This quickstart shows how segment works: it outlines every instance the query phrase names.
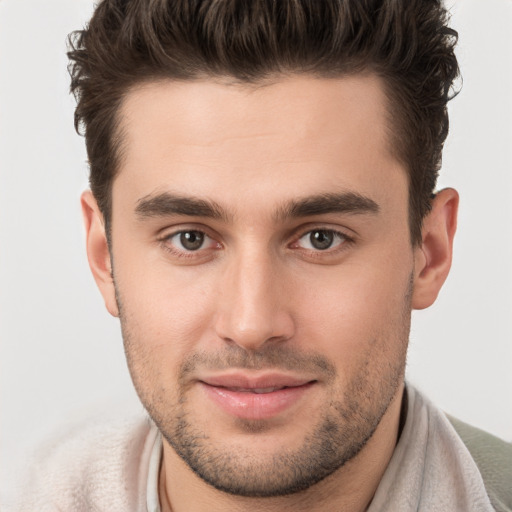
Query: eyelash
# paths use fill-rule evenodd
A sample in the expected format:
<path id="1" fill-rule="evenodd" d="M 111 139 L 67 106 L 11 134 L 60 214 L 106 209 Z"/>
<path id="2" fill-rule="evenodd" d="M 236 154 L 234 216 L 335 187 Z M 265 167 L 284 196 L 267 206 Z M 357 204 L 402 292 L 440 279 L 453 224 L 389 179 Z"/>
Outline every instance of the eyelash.
<path id="1" fill-rule="evenodd" d="M 311 258 L 318 258 L 338 255 L 354 243 L 354 238 L 342 231 L 324 227 L 314 227 L 301 231 L 296 235 L 294 235 L 294 241 L 286 246 L 307 254 Z M 205 250 L 201 248 L 195 251 L 175 249 L 169 242 L 175 236 L 188 232 L 199 233 L 212 240 L 216 241 L 214 237 L 210 236 L 205 230 L 197 228 L 192 228 L 188 229 L 181 229 L 166 235 L 159 239 L 159 243 L 163 249 L 170 253 L 175 257 L 182 259 L 197 259 L 200 254 Z M 329 247 L 324 250 L 318 249 L 317 250 L 304 248 L 298 246 L 300 240 L 309 234 L 315 233 L 313 232 L 322 232 L 342 239 L 341 243 L 333 249 Z M 218 247 L 214 248 L 219 250 L 222 246 L 221 242 L 216 242 Z"/>
<path id="2" fill-rule="evenodd" d="M 171 233 L 166 235 L 159 239 L 160 246 L 175 257 L 182 259 L 197 259 L 198 257 L 203 251 L 199 249 L 195 251 L 191 251 L 175 249 L 169 242 L 171 239 L 178 235 L 186 233 L 199 233 L 210 239 L 215 241 L 215 239 L 208 234 L 205 230 L 201 229 L 193 228 L 188 229 L 182 229 Z M 217 244 L 219 246 L 221 245 L 218 241 Z"/>
<path id="3" fill-rule="evenodd" d="M 296 248 L 310 253 L 315 256 L 321 257 L 322 255 L 333 254 L 337 254 L 343 250 L 349 245 L 353 243 L 354 239 L 346 234 L 345 232 L 333 229 L 321 227 L 316 227 L 303 232 L 301 234 L 292 245 L 298 246 L 299 242 L 309 234 L 310 238 L 312 234 L 316 232 L 321 232 L 329 235 L 335 238 L 337 237 L 341 239 L 340 243 L 334 247 L 329 247 L 323 250 L 321 249 L 310 249 L 298 247 Z"/>

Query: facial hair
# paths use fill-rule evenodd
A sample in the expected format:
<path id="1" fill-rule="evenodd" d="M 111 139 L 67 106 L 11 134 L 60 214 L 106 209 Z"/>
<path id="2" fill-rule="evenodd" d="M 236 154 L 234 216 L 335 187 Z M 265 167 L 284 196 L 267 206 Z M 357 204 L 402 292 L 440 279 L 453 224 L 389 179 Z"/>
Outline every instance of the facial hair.
<path id="1" fill-rule="evenodd" d="M 131 327 L 130 317 L 124 309 L 121 295 L 117 293 L 123 337 L 128 364 L 137 393 L 148 413 L 168 443 L 189 467 L 203 480 L 217 489 L 233 495 L 248 497 L 272 497 L 288 495 L 307 489 L 337 471 L 360 452 L 374 433 L 403 381 L 410 324 L 412 280 L 404 297 L 403 311 L 394 320 L 390 320 L 392 339 L 382 339 L 377 335 L 366 344 L 369 348 L 353 378 L 341 387 L 335 365 L 319 353 L 300 351 L 290 345 L 263 345 L 260 351 L 249 352 L 237 345 L 230 345 L 217 352 L 193 352 L 182 361 L 176 376 L 176 392 L 170 393 L 151 385 L 151 368 L 148 362 L 150 358 L 142 340 L 138 339 Z M 229 444 L 218 445 L 208 432 L 207 421 L 197 422 L 198 412 L 190 403 L 191 376 L 205 370 L 221 370 L 234 368 L 244 370 L 267 370 L 309 372 L 319 376 L 329 391 L 325 406 L 311 429 L 304 434 L 300 447 L 293 449 L 282 448 L 267 456 L 261 457 L 250 446 L 230 448 Z M 252 435 L 262 434 L 269 428 L 265 420 L 236 419 L 240 431 Z"/>

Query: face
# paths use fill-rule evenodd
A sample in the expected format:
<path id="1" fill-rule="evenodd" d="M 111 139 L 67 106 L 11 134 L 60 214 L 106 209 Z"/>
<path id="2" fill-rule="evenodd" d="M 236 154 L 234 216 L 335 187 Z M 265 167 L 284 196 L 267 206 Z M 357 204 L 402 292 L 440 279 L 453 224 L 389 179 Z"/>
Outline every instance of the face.
<path id="1" fill-rule="evenodd" d="M 282 495 L 306 488 L 332 473 L 356 456 L 372 435 L 402 386 L 409 329 L 414 253 L 409 237 L 407 173 L 392 155 L 387 137 L 386 102 L 380 82 L 369 75 L 334 79 L 291 77 L 257 87 L 213 82 L 176 83 L 158 82 L 130 91 L 120 113 L 124 140 L 122 165 L 113 185 L 112 236 L 111 250 L 115 290 L 104 292 L 112 313 L 119 313 L 130 371 L 139 396 L 168 443 L 165 448 L 178 454 L 203 480 L 224 491 L 245 496 Z"/>

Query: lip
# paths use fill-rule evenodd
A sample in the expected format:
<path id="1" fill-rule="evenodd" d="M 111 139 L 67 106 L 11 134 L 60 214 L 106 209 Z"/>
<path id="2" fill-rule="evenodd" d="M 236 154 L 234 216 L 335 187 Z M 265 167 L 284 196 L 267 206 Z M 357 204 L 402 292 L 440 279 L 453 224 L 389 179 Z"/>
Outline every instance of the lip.
<path id="1" fill-rule="evenodd" d="M 209 399 L 229 415 L 244 419 L 255 420 L 269 419 L 282 413 L 298 402 L 312 388 L 316 381 L 277 373 L 260 375 L 250 375 L 239 373 L 228 374 L 208 377 L 200 380 L 199 384 Z"/>

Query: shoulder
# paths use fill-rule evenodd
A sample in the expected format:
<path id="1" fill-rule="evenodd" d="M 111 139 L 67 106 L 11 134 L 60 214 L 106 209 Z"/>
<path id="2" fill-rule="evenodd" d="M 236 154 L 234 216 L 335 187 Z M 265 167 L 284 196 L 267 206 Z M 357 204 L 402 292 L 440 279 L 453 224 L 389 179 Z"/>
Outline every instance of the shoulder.
<path id="1" fill-rule="evenodd" d="M 12 510 L 32 511 L 73 510 L 77 512 L 95 510 L 137 510 L 140 497 L 145 495 L 145 482 L 140 469 L 147 461 L 157 430 L 144 414 L 127 418 L 105 421 L 96 419 L 77 425 L 54 437 L 43 445 L 30 461 L 28 471 L 18 487 L 20 498 Z"/>
<path id="2" fill-rule="evenodd" d="M 512 444 L 450 416 L 447 417 L 470 453 L 480 472 L 490 499 L 495 509 L 499 512 L 507 512 L 512 511 Z"/>

